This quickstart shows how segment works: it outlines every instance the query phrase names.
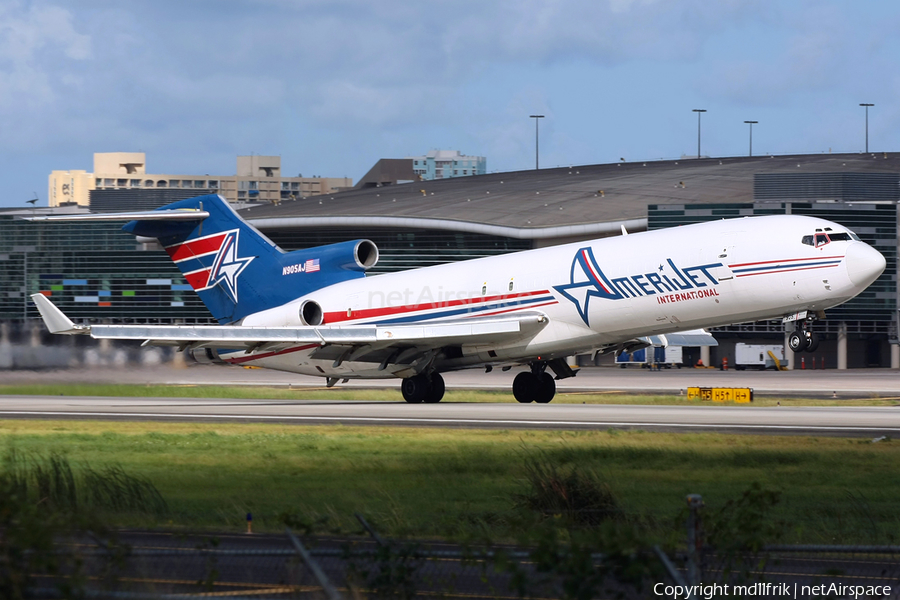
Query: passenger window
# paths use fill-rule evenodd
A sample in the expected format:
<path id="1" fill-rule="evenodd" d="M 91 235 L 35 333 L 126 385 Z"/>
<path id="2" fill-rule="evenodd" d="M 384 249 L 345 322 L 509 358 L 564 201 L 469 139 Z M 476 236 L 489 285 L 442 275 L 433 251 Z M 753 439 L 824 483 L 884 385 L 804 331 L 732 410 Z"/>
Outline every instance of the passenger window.
<path id="1" fill-rule="evenodd" d="M 814 246 L 814 236 L 812 235 L 802 236 L 802 243 L 806 245 L 813 246 Z"/>
<path id="2" fill-rule="evenodd" d="M 829 237 L 825 234 L 816 234 L 815 239 L 815 247 L 821 247 L 829 243 Z"/>

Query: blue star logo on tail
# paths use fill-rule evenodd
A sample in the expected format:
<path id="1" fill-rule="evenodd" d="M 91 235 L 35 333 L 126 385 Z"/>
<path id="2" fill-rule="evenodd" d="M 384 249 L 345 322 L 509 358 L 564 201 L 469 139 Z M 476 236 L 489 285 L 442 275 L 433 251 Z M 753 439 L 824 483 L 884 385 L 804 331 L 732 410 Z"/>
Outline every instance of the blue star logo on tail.
<path id="1" fill-rule="evenodd" d="M 599 268 L 590 247 L 586 247 L 578 250 L 572 262 L 570 273 L 570 283 L 554 287 L 561 295 L 574 304 L 579 315 L 586 325 L 590 326 L 588 313 L 591 297 L 614 300 L 623 298 L 622 294 L 612 285 Z"/>
<path id="2" fill-rule="evenodd" d="M 223 287 L 237 305 L 238 300 L 237 279 L 241 273 L 255 257 L 238 257 L 238 246 L 240 230 L 236 229 L 228 232 L 214 260 L 206 287 L 211 287 L 222 283 Z"/>

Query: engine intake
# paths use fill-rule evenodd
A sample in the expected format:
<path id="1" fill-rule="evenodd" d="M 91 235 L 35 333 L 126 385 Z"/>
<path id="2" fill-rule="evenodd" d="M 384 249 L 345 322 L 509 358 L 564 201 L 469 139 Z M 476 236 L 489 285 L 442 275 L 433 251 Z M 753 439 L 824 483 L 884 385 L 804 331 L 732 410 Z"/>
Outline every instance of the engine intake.
<path id="1" fill-rule="evenodd" d="M 300 308 L 300 318 L 303 325 L 314 326 L 322 325 L 323 320 L 323 312 L 321 306 L 316 302 L 312 300 L 308 300 L 303 302 Z"/>
<path id="2" fill-rule="evenodd" d="M 360 240 L 355 247 L 354 254 L 356 261 L 360 268 L 366 270 L 375 266 L 379 258 L 379 252 L 377 247 L 371 240 Z"/>

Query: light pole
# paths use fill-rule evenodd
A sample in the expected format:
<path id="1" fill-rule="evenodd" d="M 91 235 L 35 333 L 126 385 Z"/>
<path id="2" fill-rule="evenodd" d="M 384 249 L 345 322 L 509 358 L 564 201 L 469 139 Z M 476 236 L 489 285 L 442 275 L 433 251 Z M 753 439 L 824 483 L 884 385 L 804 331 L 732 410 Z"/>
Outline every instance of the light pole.
<path id="1" fill-rule="evenodd" d="M 692 111 L 698 113 L 698 148 L 697 159 L 701 158 L 701 143 L 700 145 L 701 137 L 701 114 L 708 111 L 705 109 L 692 109 Z"/>
<path id="2" fill-rule="evenodd" d="M 752 125 L 758 123 L 758 121 L 750 120 L 744 121 L 745 124 L 749 124 L 750 128 L 749 129 L 750 132 L 749 137 L 749 156 L 752 157 Z"/>
<path id="3" fill-rule="evenodd" d="M 540 169 L 539 168 L 539 136 L 538 127 L 539 119 L 544 118 L 544 115 L 530 115 L 529 118 L 535 119 L 535 152 L 536 170 Z"/>
<path id="4" fill-rule="evenodd" d="M 868 153 L 868 108 L 875 105 L 871 103 L 860 103 L 860 107 L 865 107 L 865 152 Z"/>

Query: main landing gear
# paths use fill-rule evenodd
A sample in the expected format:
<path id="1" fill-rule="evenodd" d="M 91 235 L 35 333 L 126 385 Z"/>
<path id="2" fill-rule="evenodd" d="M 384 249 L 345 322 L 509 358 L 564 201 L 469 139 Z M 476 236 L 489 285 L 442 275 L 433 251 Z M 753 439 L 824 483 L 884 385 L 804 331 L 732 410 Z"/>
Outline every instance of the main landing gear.
<path id="1" fill-rule="evenodd" d="M 403 379 L 401 386 L 401 390 L 404 400 L 408 403 L 435 403 L 440 402 L 445 392 L 445 384 L 442 376 L 438 373 L 427 374 L 423 373 L 418 375 Z"/>
<path id="2" fill-rule="evenodd" d="M 562 379 L 575 376 L 578 371 L 569 366 L 563 357 L 546 360 L 540 360 L 530 363 L 530 371 L 519 373 L 514 379 L 512 389 L 514 396 L 519 403 L 549 403 L 555 395 L 556 391 L 555 379 Z M 402 397 L 409 403 L 436 403 L 441 401 L 445 391 L 444 381 L 440 373 L 421 373 L 415 376 L 403 379 L 401 386 Z M 546 370 L 550 368 L 556 377 Z M 491 369 L 489 364 L 487 370 Z"/>
<path id="3" fill-rule="evenodd" d="M 519 373 L 514 379 L 512 388 L 513 394 L 517 401 L 521 403 L 549 403 L 554 397 L 556 390 L 556 386 L 554 378 L 550 373 L 546 372 L 547 363 L 532 363 L 531 371 Z"/>
<path id="4" fill-rule="evenodd" d="M 820 341 L 819 336 L 811 330 L 812 321 L 807 320 L 797 329 L 790 333 L 788 340 L 788 345 L 791 351 L 796 353 L 801 352 L 807 352 L 812 353 L 817 349 Z"/>

